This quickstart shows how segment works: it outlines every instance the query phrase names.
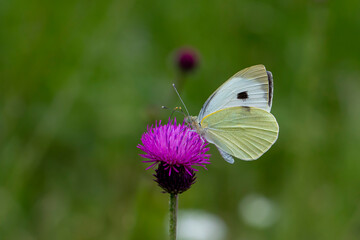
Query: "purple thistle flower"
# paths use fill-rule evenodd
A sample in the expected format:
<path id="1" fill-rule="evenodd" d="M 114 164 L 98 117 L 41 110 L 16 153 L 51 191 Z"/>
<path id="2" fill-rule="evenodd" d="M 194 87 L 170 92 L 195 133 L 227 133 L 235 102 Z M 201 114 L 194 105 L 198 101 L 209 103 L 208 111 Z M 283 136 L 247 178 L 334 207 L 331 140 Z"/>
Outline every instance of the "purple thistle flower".
<path id="1" fill-rule="evenodd" d="M 202 140 L 199 134 L 193 131 L 184 123 L 177 125 L 175 118 L 174 121 L 170 121 L 165 125 L 161 125 L 161 121 L 147 128 L 147 132 L 144 133 L 141 138 L 142 146 L 140 143 L 137 147 L 146 153 L 139 155 L 150 160 L 142 161 L 152 163 L 147 169 L 159 166 L 154 176 L 156 177 L 156 181 L 166 192 L 173 193 L 180 193 L 188 189 L 195 181 L 194 171 L 199 171 L 193 167 L 199 166 L 206 169 L 205 164 L 210 164 L 209 159 L 210 155 L 205 153 L 209 150 L 207 143 Z"/>
<path id="2" fill-rule="evenodd" d="M 210 149 L 206 147 L 208 143 L 204 142 L 198 134 L 190 129 L 185 123 L 177 125 L 176 120 L 170 121 L 165 125 L 161 125 L 161 121 L 153 126 L 147 128 L 147 132 L 143 134 L 141 140 L 143 145 L 140 144 L 137 146 L 147 154 L 140 154 L 140 156 L 150 159 L 142 162 L 154 163 L 146 169 L 154 167 L 161 162 L 169 169 L 169 175 L 171 175 L 171 171 L 179 172 L 177 168 L 183 166 L 188 173 L 191 174 L 191 170 L 199 171 L 192 166 L 200 166 L 206 168 L 204 164 L 209 164 L 209 154 L 204 154 Z"/>

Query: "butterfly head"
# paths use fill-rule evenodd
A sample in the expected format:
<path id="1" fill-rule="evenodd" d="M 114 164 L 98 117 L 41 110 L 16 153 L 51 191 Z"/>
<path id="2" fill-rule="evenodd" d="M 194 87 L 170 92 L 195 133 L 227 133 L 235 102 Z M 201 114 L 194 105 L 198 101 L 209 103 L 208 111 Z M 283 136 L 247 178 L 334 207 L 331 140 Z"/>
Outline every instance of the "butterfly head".
<path id="1" fill-rule="evenodd" d="M 201 126 L 198 120 L 198 117 L 196 116 L 189 116 L 185 117 L 185 122 L 194 130 L 199 134 L 203 136 L 204 134 L 204 130 Z"/>
<path id="2" fill-rule="evenodd" d="M 187 124 L 192 127 L 192 125 L 196 122 L 197 118 L 198 117 L 192 116 L 185 116 L 184 120 L 186 124 Z"/>

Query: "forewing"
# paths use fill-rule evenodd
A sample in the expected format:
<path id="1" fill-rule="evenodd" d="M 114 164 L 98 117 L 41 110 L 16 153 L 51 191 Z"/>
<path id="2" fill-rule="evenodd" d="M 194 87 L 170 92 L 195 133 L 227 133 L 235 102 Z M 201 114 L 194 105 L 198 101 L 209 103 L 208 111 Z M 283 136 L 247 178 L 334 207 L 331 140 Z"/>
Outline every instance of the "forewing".
<path id="1" fill-rule="evenodd" d="M 272 114 L 262 109 L 251 107 L 233 107 L 229 108 L 223 109 L 206 116 L 201 122 L 201 126 L 205 131 L 205 137 L 209 142 L 213 143 L 224 152 L 243 160 L 256 160 L 270 148 L 276 140 L 278 136 L 279 127 L 275 118 Z"/>
<path id="2" fill-rule="evenodd" d="M 256 65 L 242 70 L 233 76 L 216 90 L 207 100 L 203 106 L 199 114 L 199 120 L 206 116 L 221 109 L 226 108 L 240 106 L 244 106 L 255 107 L 263 109 L 266 111 L 270 112 L 272 103 L 273 85 L 272 75 L 271 72 L 267 71 L 263 65 Z"/>

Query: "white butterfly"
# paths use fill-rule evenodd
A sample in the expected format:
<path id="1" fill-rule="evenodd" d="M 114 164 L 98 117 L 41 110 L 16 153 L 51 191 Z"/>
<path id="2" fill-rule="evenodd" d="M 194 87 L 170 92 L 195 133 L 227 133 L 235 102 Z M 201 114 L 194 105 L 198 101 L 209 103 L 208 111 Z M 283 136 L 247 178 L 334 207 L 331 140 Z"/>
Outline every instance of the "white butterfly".
<path id="1" fill-rule="evenodd" d="M 190 116 L 185 119 L 191 126 L 195 130 L 204 138 L 209 142 L 214 144 L 218 149 L 223 158 L 230 163 L 234 163 L 234 157 L 244 160 L 256 160 L 270 148 L 278 138 L 279 127 L 275 118 L 270 112 L 272 104 L 273 94 L 273 80 L 271 72 L 267 71 L 263 65 L 256 65 L 240 71 L 219 87 L 207 100 L 200 111 L 199 116 Z"/>

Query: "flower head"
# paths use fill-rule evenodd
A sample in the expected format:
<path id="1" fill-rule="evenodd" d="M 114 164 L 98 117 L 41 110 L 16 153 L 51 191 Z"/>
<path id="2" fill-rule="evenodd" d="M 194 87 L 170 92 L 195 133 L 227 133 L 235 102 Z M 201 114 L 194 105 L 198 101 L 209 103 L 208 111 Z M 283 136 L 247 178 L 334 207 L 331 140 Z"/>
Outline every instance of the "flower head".
<path id="1" fill-rule="evenodd" d="M 198 171 L 192 167 L 195 166 L 200 166 L 206 168 L 204 164 L 210 164 L 209 159 L 210 155 L 205 153 L 209 150 L 206 142 L 204 142 L 198 134 L 190 129 L 185 123 L 177 125 L 176 120 L 170 121 L 165 125 L 161 125 L 161 121 L 153 126 L 147 128 L 147 132 L 143 134 L 141 140 L 143 145 L 140 144 L 137 146 L 147 154 L 140 154 L 142 157 L 150 159 L 142 162 L 149 162 L 154 163 L 146 169 L 148 169 L 155 166 L 160 163 L 163 163 L 169 170 L 169 175 L 171 175 L 171 171 L 179 172 L 178 168 L 182 166 L 190 175 L 191 171 Z"/>
<path id="2" fill-rule="evenodd" d="M 205 153 L 209 150 L 206 144 L 198 134 L 190 129 L 185 123 L 177 125 L 176 120 L 170 121 L 165 125 L 161 125 L 161 121 L 153 126 L 147 128 L 147 132 L 143 133 L 141 140 L 143 145 L 139 144 L 138 147 L 146 154 L 139 154 L 143 157 L 149 159 L 142 161 L 152 163 L 147 169 L 159 166 L 154 176 L 156 177 L 155 181 L 167 192 L 172 193 L 180 193 L 188 189 L 195 181 L 194 171 L 198 171 L 194 167 L 198 166 L 206 168 L 205 164 L 210 164 L 209 159 L 210 155 Z"/>

